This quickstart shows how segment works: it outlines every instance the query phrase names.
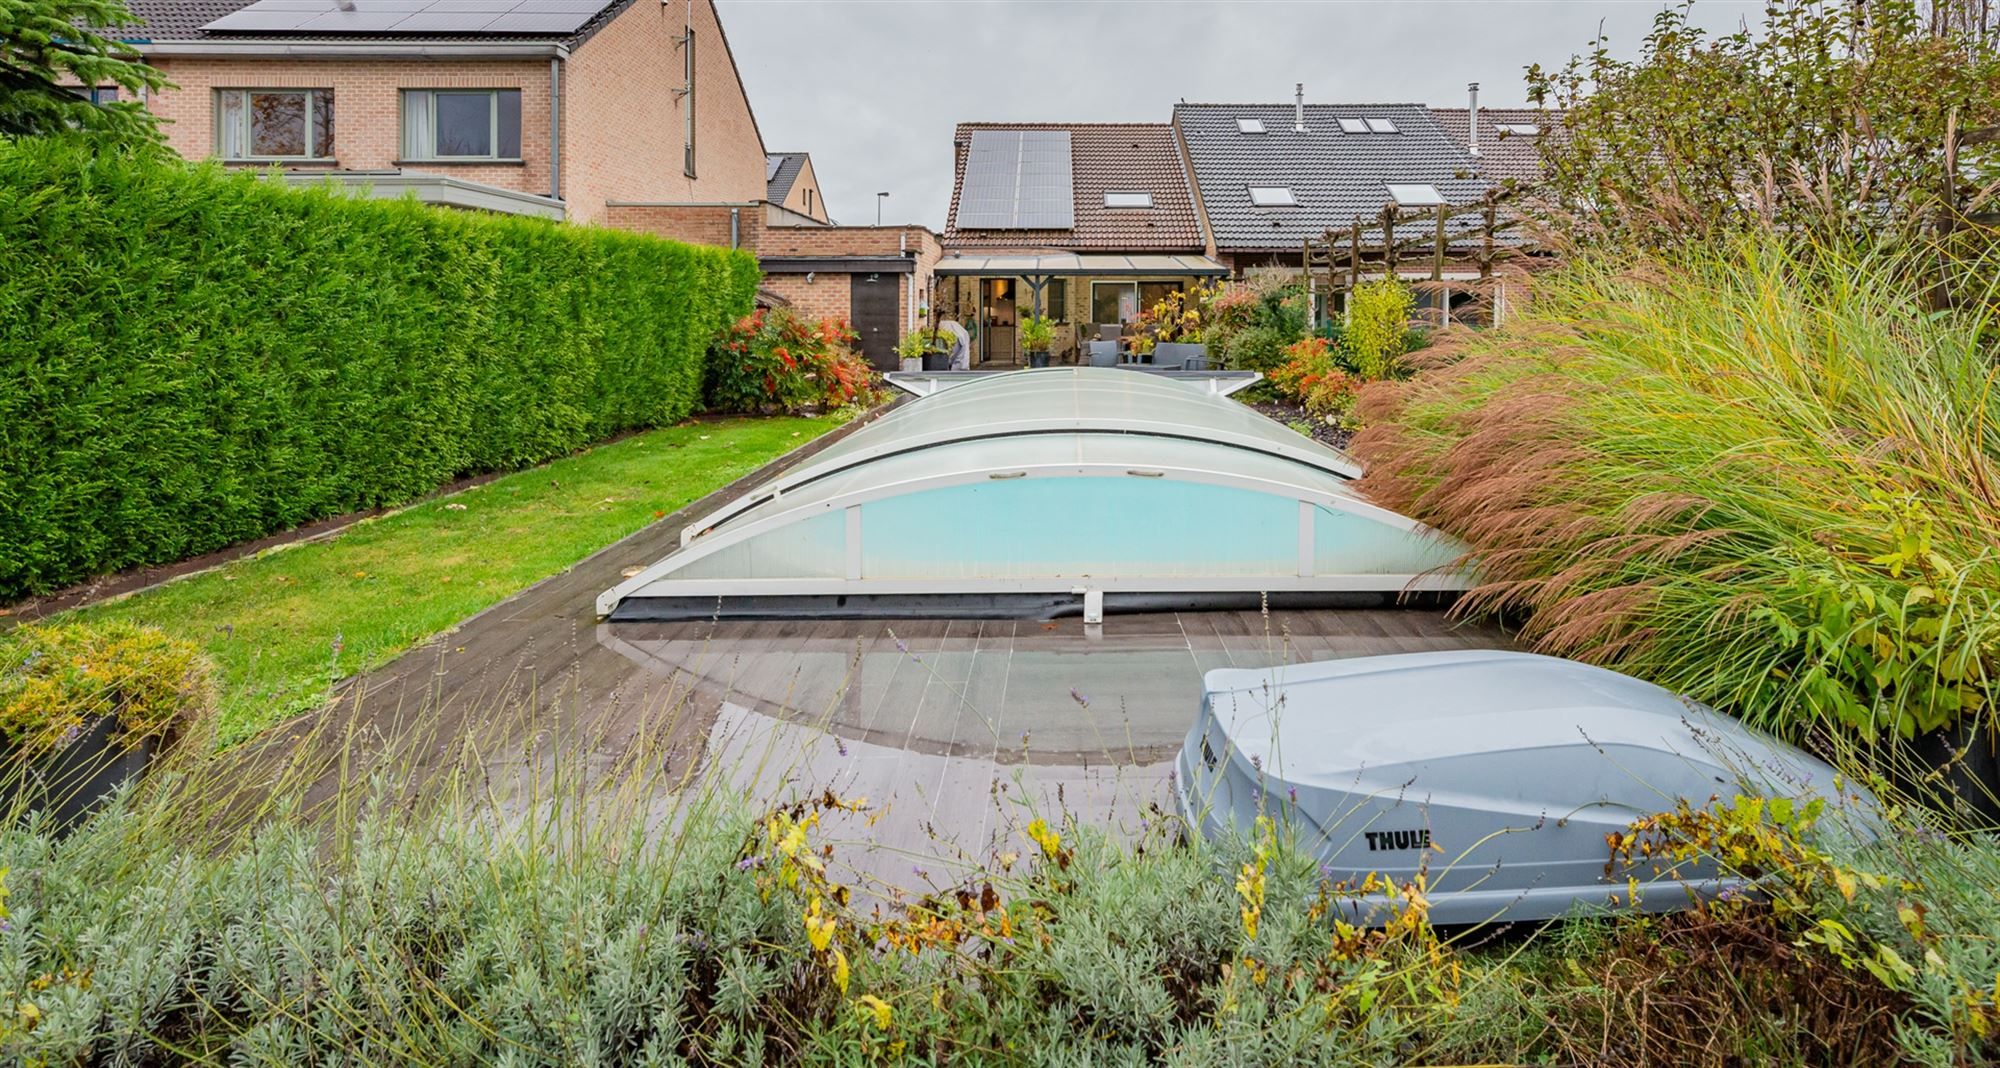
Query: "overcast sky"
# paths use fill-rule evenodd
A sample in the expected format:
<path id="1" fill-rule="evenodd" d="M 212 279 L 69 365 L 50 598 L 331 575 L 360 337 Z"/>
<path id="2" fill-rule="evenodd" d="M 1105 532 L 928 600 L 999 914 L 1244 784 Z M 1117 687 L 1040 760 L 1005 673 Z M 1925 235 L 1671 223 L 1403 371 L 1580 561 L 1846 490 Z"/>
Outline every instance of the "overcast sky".
<path id="1" fill-rule="evenodd" d="M 1662 0 L 1097 0 L 718 0 L 719 10 L 769 151 L 810 151 L 832 216 L 851 225 L 875 222 L 875 191 L 889 190 L 884 222 L 919 222 L 941 230 L 949 206 L 952 128 L 960 121 L 1168 121 L 1174 102 L 1288 102 L 1302 80 L 1309 102 L 1410 102 L 1464 106 L 1467 81 L 1480 81 L 1483 105 L 1525 104 L 1522 72 L 1530 62 L 1556 65 L 1586 47 L 1601 23 L 1615 53 L 1631 56 Z M 1694 11 L 1702 24 L 1730 31 L 1761 12 L 1764 0 L 1697 0 Z"/>

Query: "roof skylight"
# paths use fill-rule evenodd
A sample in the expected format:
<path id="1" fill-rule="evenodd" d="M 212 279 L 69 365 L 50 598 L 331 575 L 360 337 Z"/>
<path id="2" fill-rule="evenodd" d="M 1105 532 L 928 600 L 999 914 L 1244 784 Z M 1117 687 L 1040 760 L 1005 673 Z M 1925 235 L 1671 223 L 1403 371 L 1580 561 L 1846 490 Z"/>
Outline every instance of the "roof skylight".
<path id="1" fill-rule="evenodd" d="M 1136 191 L 1134 192 L 1104 192 L 1103 203 L 1105 208 L 1151 208 L 1153 204 L 1151 192 Z"/>
<path id="2" fill-rule="evenodd" d="M 1378 117 L 1370 117 L 1365 121 L 1370 132 L 1379 133 L 1397 133 L 1398 129 L 1392 121 L 1386 118 Z"/>
<path id="3" fill-rule="evenodd" d="M 1386 188 L 1392 200 L 1400 207 L 1433 207 L 1445 205 L 1445 201 L 1435 186 L 1427 183 L 1387 183 Z"/>
<path id="4" fill-rule="evenodd" d="M 1248 190 L 1253 206 L 1264 207 L 1277 207 L 1296 206 L 1296 201 L 1290 187 L 1266 187 L 1250 186 Z"/>
<path id="5" fill-rule="evenodd" d="M 1356 117 L 1343 117 L 1338 120 L 1341 130 L 1346 133 L 1368 133 L 1368 125 L 1363 119 Z"/>
<path id="6" fill-rule="evenodd" d="M 1258 118 L 1238 117 L 1236 121 L 1240 133 L 1249 134 L 1261 134 L 1266 132 L 1263 121 Z"/>
<path id="7" fill-rule="evenodd" d="M 1513 136 L 1532 137 L 1540 136 L 1540 127 L 1534 124 L 1522 123 L 1500 123 L 1495 126 L 1501 134 Z"/>

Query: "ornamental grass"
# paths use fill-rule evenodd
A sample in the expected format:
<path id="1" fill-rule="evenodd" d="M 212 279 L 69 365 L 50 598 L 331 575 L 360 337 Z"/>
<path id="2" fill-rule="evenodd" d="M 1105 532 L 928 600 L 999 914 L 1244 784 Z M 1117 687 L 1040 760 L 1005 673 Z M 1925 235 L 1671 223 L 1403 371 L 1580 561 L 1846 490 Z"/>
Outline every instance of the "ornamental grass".
<path id="1" fill-rule="evenodd" d="M 1541 277 L 1505 329 L 1468 335 L 1424 353 L 1425 374 L 1369 388 L 1359 403 L 1367 428 L 1352 446 L 1370 468 L 1362 487 L 1372 498 L 1465 540 L 1484 578 L 1458 611 L 1512 617 L 1539 650 L 1615 666 L 1794 737 L 1833 724 L 1867 738 L 1908 738 L 1972 717 L 1991 723 L 2000 635 L 2000 418 L 1990 318 L 1977 307 L 1934 313 L 1919 299 L 1919 260 L 1762 236 L 1664 258 L 1585 258 Z"/>

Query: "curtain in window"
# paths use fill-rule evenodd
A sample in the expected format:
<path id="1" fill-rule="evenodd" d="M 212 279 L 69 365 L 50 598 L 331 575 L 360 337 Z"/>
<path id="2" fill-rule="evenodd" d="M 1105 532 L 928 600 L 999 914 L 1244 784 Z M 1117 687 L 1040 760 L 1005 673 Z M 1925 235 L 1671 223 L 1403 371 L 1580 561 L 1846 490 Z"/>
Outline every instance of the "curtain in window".
<path id="1" fill-rule="evenodd" d="M 403 93 L 403 145 L 402 154 L 405 159 L 426 159 L 432 157 L 434 141 L 431 122 L 431 92 L 418 90 Z"/>
<path id="2" fill-rule="evenodd" d="M 247 123 L 244 113 L 244 95 L 241 91 L 232 90 L 219 93 L 218 120 L 219 129 L 218 154 L 225 159 L 240 159 L 248 155 L 245 139 Z"/>

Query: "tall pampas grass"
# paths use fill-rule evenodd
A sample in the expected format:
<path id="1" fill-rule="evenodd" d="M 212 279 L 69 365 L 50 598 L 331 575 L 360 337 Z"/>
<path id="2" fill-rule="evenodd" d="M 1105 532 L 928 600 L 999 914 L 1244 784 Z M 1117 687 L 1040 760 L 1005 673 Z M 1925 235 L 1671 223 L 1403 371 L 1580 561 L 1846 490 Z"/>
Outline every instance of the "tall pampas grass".
<path id="1" fill-rule="evenodd" d="M 1509 614 L 1541 650 L 1618 666 L 1793 735 L 1833 722 L 1872 736 L 1909 736 L 1992 710 L 2000 629 L 2000 393 L 1996 393 L 1992 323 L 1981 310 L 1928 311 L 1912 278 L 1924 265 L 1905 255 L 1856 251 L 1767 234 L 1663 258 L 1585 258 L 1541 277 L 1508 328 L 1460 339 L 1422 374 L 1364 392 L 1359 411 L 1369 425 L 1352 446 L 1369 466 L 1363 489 L 1375 499 L 1465 539 L 1485 580 L 1460 606 L 1461 612 Z"/>

